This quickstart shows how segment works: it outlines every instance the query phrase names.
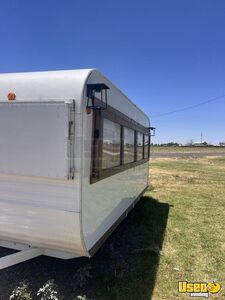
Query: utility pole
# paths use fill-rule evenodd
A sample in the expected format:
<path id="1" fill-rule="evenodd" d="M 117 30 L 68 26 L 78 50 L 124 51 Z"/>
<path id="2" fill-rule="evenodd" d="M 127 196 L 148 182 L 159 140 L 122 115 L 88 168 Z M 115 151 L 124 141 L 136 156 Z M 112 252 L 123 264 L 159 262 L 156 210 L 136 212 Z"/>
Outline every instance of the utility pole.
<path id="1" fill-rule="evenodd" d="M 201 131 L 201 145 L 203 141 L 203 133 Z"/>

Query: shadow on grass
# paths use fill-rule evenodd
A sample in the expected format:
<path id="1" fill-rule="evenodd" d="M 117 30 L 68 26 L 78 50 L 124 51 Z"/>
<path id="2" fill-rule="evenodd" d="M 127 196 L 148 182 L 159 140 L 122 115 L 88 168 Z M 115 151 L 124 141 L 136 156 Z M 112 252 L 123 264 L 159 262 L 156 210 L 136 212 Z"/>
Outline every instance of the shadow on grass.
<path id="1" fill-rule="evenodd" d="M 155 199 L 146 196 L 142 198 L 125 220 L 119 226 L 92 259 L 82 258 L 66 261 L 45 257 L 40 257 L 0 272 L 0 299 L 4 300 L 8 299 L 11 292 L 22 281 L 27 281 L 31 290 L 35 293 L 48 279 L 54 279 L 64 300 L 75 300 L 77 295 L 86 295 L 88 299 L 98 300 L 117 299 L 141 300 L 150 299 L 154 288 L 156 276 L 160 258 L 160 251 L 162 247 L 166 228 L 169 210 L 169 205 L 165 203 L 160 203 Z M 90 268 L 91 277 L 88 281 L 88 272 L 84 271 Z M 77 276 L 77 269 L 83 270 L 78 278 Z M 3 256 L 3 250 L 1 250 L 0 255 Z"/>

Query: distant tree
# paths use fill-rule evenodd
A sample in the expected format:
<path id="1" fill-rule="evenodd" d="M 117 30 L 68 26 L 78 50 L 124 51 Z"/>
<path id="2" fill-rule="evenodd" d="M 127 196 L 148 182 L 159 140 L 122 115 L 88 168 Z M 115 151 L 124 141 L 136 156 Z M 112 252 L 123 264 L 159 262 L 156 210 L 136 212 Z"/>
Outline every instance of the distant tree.
<path id="1" fill-rule="evenodd" d="M 191 140 L 186 143 L 185 146 L 192 146 L 194 142 L 195 141 L 191 139 Z"/>
<path id="2" fill-rule="evenodd" d="M 168 147 L 173 146 L 179 146 L 179 144 L 175 142 L 170 142 L 168 143 L 154 144 L 152 145 L 154 146 L 167 147 L 170 146 Z"/>
<path id="3" fill-rule="evenodd" d="M 166 144 L 168 145 L 166 146 L 179 146 L 179 144 L 175 142 L 170 142 Z"/>

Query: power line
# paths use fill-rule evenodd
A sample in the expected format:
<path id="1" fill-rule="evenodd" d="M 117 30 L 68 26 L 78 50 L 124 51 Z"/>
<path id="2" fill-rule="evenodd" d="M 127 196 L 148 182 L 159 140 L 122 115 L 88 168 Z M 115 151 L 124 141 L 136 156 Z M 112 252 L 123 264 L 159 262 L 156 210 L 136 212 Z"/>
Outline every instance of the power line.
<path id="1" fill-rule="evenodd" d="M 179 109 L 167 112 L 159 114 L 158 114 L 151 116 L 152 118 L 164 116 L 170 115 L 175 113 L 182 112 L 188 110 L 190 110 L 203 105 L 213 102 L 225 97 L 225 94 L 217 97 L 215 97 L 210 99 L 199 103 L 191 106 L 189 106 Z"/>

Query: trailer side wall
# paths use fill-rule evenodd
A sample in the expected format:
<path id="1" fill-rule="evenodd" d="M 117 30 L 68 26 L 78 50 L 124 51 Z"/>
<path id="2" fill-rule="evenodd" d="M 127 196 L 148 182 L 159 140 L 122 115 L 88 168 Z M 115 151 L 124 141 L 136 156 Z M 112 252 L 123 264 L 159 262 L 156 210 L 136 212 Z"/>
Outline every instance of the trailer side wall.
<path id="1" fill-rule="evenodd" d="M 89 115 L 85 113 L 86 98 L 84 92 L 83 111 L 84 111 L 83 118 L 83 171 L 82 194 L 82 225 L 85 244 L 87 249 L 90 250 L 115 223 L 128 207 L 130 207 L 137 197 L 141 194 L 148 184 L 148 161 L 142 164 L 106 178 L 90 185 L 92 137 L 93 114 Z M 108 104 L 134 120 L 144 126 L 150 127 L 149 120 L 144 113 L 139 110 L 129 99 L 105 78 L 98 73 L 94 71 L 89 78 L 88 83 L 104 83 L 111 88 L 108 93 Z"/>

